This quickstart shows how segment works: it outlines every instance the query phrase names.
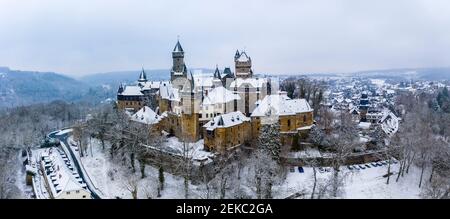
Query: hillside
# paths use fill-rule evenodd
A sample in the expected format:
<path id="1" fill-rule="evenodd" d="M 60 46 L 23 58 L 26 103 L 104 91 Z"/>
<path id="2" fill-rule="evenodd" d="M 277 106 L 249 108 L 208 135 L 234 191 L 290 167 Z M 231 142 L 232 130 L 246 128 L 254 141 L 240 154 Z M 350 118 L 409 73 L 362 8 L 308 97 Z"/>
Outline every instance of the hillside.
<path id="1" fill-rule="evenodd" d="M 88 101 L 97 101 L 110 96 L 108 89 L 106 88 L 91 86 L 85 83 L 63 75 L 52 72 L 42 72 L 24 71 L 12 70 L 6 67 L 0 67 L 0 107 L 10 107 L 38 103 L 47 102 L 55 100 L 75 101 L 79 101 L 83 100 Z"/>

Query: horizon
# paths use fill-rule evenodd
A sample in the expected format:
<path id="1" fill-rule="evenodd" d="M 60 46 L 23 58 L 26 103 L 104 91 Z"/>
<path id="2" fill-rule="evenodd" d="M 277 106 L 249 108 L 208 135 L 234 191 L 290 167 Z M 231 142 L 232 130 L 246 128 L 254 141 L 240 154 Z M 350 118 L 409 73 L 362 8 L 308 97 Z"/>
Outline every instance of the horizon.
<path id="1" fill-rule="evenodd" d="M 198 0 L 186 2 L 182 1 L 147 2 L 138 0 L 123 2 L 98 0 L 89 2 L 44 0 L 40 1 L 34 0 L 24 3 L 8 0 L 1 0 L 0 5 L 0 28 L 8 31 L 0 36 L 0 66 L 7 66 L 13 69 L 59 73 L 76 78 L 97 73 L 128 71 L 132 69 L 169 69 L 171 65 L 171 52 L 178 36 L 186 54 L 187 68 L 214 68 L 216 64 L 222 69 L 226 66 L 233 66 L 233 56 L 236 49 L 245 49 L 252 58 L 255 73 L 285 74 L 340 73 L 367 71 L 371 69 L 433 68 L 450 67 L 450 40 L 450 30 L 445 28 L 450 21 L 450 2 L 441 0 L 432 2 L 420 0 L 391 2 L 386 0 L 369 3 L 361 3 L 357 1 L 284 1 L 280 4 L 276 1 L 208 1 Z"/>
<path id="2" fill-rule="evenodd" d="M 281 73 L 261 72 L 257 72 L 256 75 L 260 74 L 264 75 L 281 76 L 304 76 L 326 74 L 349 74 L 349 75 L 353 74 L 369 72 L 397 71 L 416 70 L 439 69 L 450 69 L 450 66 L 439 66 L 435 67 L 420 67 L 414 68 L 408 67 L 404 67 L 385 69 L 368 69 L 349 72 L 310 72 L 288 73 Z M 127 73 L 132 72 L 136 72 L 136 75 L 139 75 L 142 69 L 129 70 L 122 70 L 102 72 L 89 73 L 81 75 L 75 75 L 67 74 L 63 72 L 49 71 L 40 71 L 29 69 L 15 69 L 8 66 L 0 66 L 0 68 L 7 68 L 11 71 L 33 72 L 40 73 L 53 73 L 64 76 L 79 80 L 86 77 L 104 74 Z M 198 70 L 203 70 L 200 74 L 209 73 L 213 74 L 214 69 L 210 68 L 200 67 L 191 68 L 193 75 L 195 75 L 199 73 L 194 71 Z M 170 76 L 170 68 L 166 68 L 150 69 L 144 68 L 145 71 L 167 71 L 168 75 L 166 76 Z M 203 71 L 207 69 L 209 71 Z"/>

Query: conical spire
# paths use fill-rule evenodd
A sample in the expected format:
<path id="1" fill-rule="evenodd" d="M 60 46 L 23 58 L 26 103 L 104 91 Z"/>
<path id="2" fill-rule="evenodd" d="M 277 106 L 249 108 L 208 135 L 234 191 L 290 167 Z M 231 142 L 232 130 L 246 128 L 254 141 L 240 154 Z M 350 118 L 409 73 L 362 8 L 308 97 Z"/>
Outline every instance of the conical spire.
<path id="1" fill-rule="evenodd" d="M 174 48 L 173 52 L 184 52 L 180 43 L 178 39 L 177 42 L 177 43 Z"/>
<path id="2" fill-rule="evenodd" d="M 235 57 L 235 59 L 238 59 L 240 57 L 240 53 L 239 50 L 236 50 Z"/>
<path id="3" fill-rule="evenodd" d="M 147 79 L 145 71 L 143 67 L 142 66 L 142 70 L 139 77 L 138 81 L 141 82 L 147 82 Z"/>
<path id="4" fill-rule="evenodd" d="M 121 83 L 120 83 L 118 91 L 119 94 L 123 92 L 124 90 L 123 84 Z"/>
<path id="5" fill-rule="evenodd" d="M 218 65 L 216 65 L 216 68 L 214 74 L 214 78 L 217 79 L 221 80 L 220 72 L 218 68 Z"/>

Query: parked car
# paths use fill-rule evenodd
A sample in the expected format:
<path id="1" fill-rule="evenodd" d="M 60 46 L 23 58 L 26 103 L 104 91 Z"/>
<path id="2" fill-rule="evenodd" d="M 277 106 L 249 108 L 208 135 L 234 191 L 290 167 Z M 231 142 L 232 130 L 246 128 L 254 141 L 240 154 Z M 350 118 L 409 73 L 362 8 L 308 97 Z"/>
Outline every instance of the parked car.
<path id="1" fill-rule="evenodd" d="M 382 163 L 379 161 L 375 163 L 379 166 L 382 166 Z"/>
<path id="2" fill-rule="evenodd" d="M 294 167 L 290 167 L 290 172 L 295 172 L 295 168 Z"/>
<path id="3" fill-rule="evenodd" d="M 354 169 L 353 165 L 348 165 L 350 166 L 347 166 L 349 170 L 353 170 Z"/>
<path id="4" fill-rule="evenodd" d="M 371 166 L 375 167 L 379 166 L 374 162 L 373 163 L 372 161 Z"/>
<path id="5" fill-rule="evenodd" d="M 366 164 L 364 165 L 368 168 L 370 168 L 372 167 L 368 164 Z"/>
<path id="6" fill-rule="evenodd" d="M 387 165 L 387 162 L 385 161 L 380 161 L 382 165 Z"/>
<path id="7" fill-rule="evenodd" d="M 365 169 L 367 168 L 363 165 L 358 165 L 361 169 Z"/>
<path id="8" fill-rule="evenodd" d="M 303 168 L 299 166 L 298 169 L 298 170 L 300 173 L 304 173 L 304 169 Z"/>
<path id="9" fill-rule="evenodd" d="M 356 165 L 355 165 L 352 167 L 356 170 L 360 170 L 360 168 Z"/>
<path id="10" fill-rule="evenodd" d="M 392 160 L 394 164 L 397 164 L 399 162 L 395 159 Z"/>
<path id="11" fill-rule="evenodd" d="M 320 173 L 324 173 L 325 171 L 326 170 L 322 167 L 319 167 L 318 169 Z"/>

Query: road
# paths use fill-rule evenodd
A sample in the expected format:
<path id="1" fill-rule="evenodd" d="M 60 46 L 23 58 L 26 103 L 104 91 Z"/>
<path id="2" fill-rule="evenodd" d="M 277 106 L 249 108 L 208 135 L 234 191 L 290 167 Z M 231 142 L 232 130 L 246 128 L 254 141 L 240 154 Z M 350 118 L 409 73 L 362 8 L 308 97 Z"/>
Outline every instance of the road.
<path id="1" fill-rule="evenodd" d="M 99 195 L 95 192 L 96 188 L 92 188 L 92 183 L 87 175 L 86 177 L 83 172 L 77 158 L 72 149 L 68 143 L 69 133 L 65 133 L 60 135 L 55 135 L 59 132 L 52 132 L 47 136 L 51 138 L 58 139 L 60 142 L 61 147 L 66 147 L 67 151 L 69 151 L 70 156 L 71 156 L 76 168 L 77 168 L 78 172 L 80 176 L 86 184 L 91 194 L 94 199 L 101 199 Z"/>

